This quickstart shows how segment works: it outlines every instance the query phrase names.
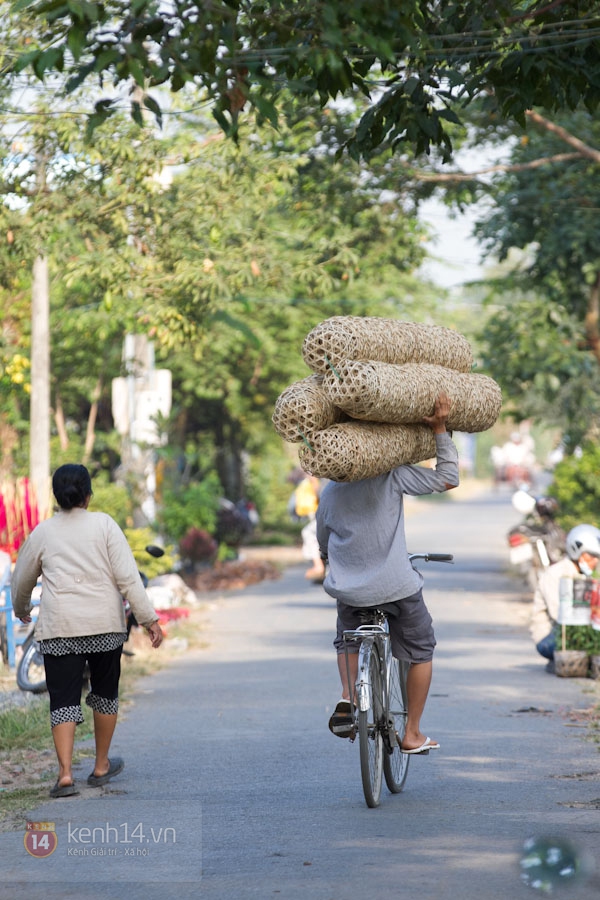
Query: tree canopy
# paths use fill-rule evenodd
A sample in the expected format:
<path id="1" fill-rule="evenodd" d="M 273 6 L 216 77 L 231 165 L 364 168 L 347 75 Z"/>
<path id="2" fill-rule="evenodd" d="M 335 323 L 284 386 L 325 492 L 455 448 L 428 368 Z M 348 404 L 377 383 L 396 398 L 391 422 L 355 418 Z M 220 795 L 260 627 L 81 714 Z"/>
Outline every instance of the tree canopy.
<path id="1" fill-rule="evenodd" d="M 410 200 L 402 195 L 402 167 L 395 160 L 375 161 L 368 170 L 349 158 L 336 160 L 335 151 L 352 120 L 338 111 L 316 111 L 292 131 L 283 126 L 277 138 L 255 131 L 236 146 L 213 127 L 180 126 L 175 134 L 159 136 L 150 119 L 141 130 L 121 112 L 95 130 L 91 142 L 85 143 L 85 119 L 76 108 L 41 109 L 19 123 L 17 141 L 3 131 L 4 203 L 0 205 L 1 280 L 0 383 L 7 391 L 0 418 L 18 434 L 12 461 L 17 472 L 27 465 L 21 450 L 27 446 L 30 263 L 42 245 L 48 257 L 51 276 L 52 402 L 57 437 L 53 443 L 53 464 L 64 454 L 83 451 L 85 422 L 97 414 L 98 439 L 91 460 L 92 468 L 114 469 L 118 449 L 110 414 L 110 379 L 120 374 L 122 341 L 126 332 L 146 334 L 154 343 L 158 365 L 173 371 L 173 419 L 160 425 L 170 438 L 168 453 L 182 454 L 195 447 L 202 473 L 216 464 L 229 495 L 244 490 L 240 475 L 247 453 L 253 454 L 265 468 L 264 484 L 276 477 L 271 460 L 281 458 L 283 491 L 286 471 L 280 441 L 269 421 L 275 399 L 289 382 L 308 374 L 300 353 L 303 336 L 321 319 L 337 313 L 405 315 L 420 320 L 432 318 L 438 295 L 414 274 L 424 256 L 424 235 Z"/>
<path id="2" fill-rule="evenodd" d="M 583 104 L 592 112 L 600 101 L 600 17 L 597 0 L 456 0 L 452 2 L 377 0 L 213 0 L 208 4 L 189 0 L 85 0 L 6 0 L 3 11 L 33 25 L 8 55 L 2 70 L 10 78 L 27 69 L 41 80 L 60 73 L 68 94 L 89 80 L 98 80 L 105 96 L 97 101 L 89 122 L 92 128 L 114 112 L 128 94 L 133 117 L 141 124 L 145 107 L 162 120 L 164 102 L 159 89 L 163 86 L 176 93 L 191 87 L 198 89 L 190 103 L 207 102 L 224 132 L 237 138 L 246 112 L 252 110 L 259 120 L 277 126 L 290 96 L 304 103 L 317 99 L 321 106 L 340 99 L 364 100 L 362 117 L 346 145 L 353 156 L 368 158 L 386 148 L 410 150 L 419 155 L 438 145 L 447 159 L 450 155 L 452 123 L 459 123 L 461 108 L 480 97 L 498 118 L 525 124 L 525 112 L 535 106 L 550 112 Z"/>
<path id="3" fill-rule="evenodd" d="M 600 362 L 600 255 L 597 236 L 600 187 L 600 129 L 595 118 L 583 110 L 558 116 L 554 122 L 540 121 L 527 137 L 514 144 L 506 170 L 496 175 L 491 189 L 495 203 L 475 229 L 484 248 L 503 260 L 508 259 L 508 267 L 491 283 L 489 297 L 491 315 L 483 331 L 488 364 L 524 417 L 533 416 L 564 427 L 572 447 L 600 426 L 599 366 Z"/>

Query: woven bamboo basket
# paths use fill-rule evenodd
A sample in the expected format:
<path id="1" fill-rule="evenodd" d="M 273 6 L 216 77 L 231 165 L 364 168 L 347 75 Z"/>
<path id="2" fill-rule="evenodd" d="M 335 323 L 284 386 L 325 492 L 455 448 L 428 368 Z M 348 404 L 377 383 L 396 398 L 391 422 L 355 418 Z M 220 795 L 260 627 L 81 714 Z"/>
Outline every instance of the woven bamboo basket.
<path id="1" fill-rule="evenodd" d="M 340 482 L 356 481 L 382 474 L 402 464 L 421 462 L 434 457 L 436 453 L 435 439 L 432 430 L 426 425 L 394 425 L 365 422 L 347 422 L 335 425 L 311 435 L 309 445 L 302 445 L 299 450 L 300 466 L 310 474 Z"/>
<path id="2" fill-rule="evenodd" d="M 276 402 L 272 419 L 275 429 L 288 442 L 299 442 L 314 432 L 322 430 L 347 418 L 346 414 L 334 405 L 323 389 L 323 376 L 314 374 L 292 384 L 282 392 Z"/>
<path id="3" fill-rule="evenodd" d="M 325 320 L 315 327 L 304 339 L 302 351 L 304 360 L 313 371 L 323 373 L 347 359 L 371 360 L 399 364 L 411 362 L 436 364 L 464 372 L 471 371 L 473 360 L 470 344 L 464 336 L 445 327 L 421 324 L 376 317 L 339 316 Z"/>
<path id="4" fill-rule="evenodd" d="M 572 650 L 557 651 L 554 653 L 555 668 L 555 672 L 558 677 L 587 677 L 589 665 L 589 656 L 586 651 Z"/>
<path id="5" fill-rule="evenodd" d="M 447 423 L 449 429 L 467 432 L 484 431 L 493 425 L 499 414 L 502 402 L 501 390 L 494 380 L 484 375 L 458 372 L 445 367 L 429 364 L 416 364 L 396 365 L 378 362 L 347 360 L 339 363 L 324 376 L 323 388 L 333 404 L 357 419 L 394 424 L 419 423 L 425 416 L 433 414 L 436 398 L 443 392 L 448 395 L 451 405 Z"/>

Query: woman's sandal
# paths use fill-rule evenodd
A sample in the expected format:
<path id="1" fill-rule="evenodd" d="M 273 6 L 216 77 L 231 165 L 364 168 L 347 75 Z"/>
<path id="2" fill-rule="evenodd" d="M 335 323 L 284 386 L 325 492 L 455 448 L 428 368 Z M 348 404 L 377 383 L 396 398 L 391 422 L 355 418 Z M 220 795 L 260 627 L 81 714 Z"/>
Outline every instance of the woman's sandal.
<path id="1" fill-rule="evenodd" d="M 59 781 L 57 780 L 54 786 L 51 788 L 49 793 L 52 798 L 59 798 L 77 795 L 79 792 L 74 783 L 72 782 L 66 785 L 59 785 Z"/>

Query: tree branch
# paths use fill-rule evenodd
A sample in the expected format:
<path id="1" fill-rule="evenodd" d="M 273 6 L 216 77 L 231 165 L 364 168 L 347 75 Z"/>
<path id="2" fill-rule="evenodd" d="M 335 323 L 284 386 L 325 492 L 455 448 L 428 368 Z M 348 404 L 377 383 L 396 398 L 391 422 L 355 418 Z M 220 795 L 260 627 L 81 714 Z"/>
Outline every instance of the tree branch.
<path id="1" fill-rule="evenodd" d="M 529 10 L 522 14 L 509 17 L 505 20 L 506 24 L 510 24 L 527 19 L 532 19 L 551 11 L 563 5 L 566 0 L 552 0 L 554 1 L 536 10 Z"/>
<path id="2" fill-rule="evenodd" d="M 539 168 L 545 165 L 564 162 L 569 160 L 581 158 L 583 154 L 579 152 L 573 152 L 538 158 L 528 163 L 516 164 L 500 164 L 492 166 L 470 173 L 457 172 L 451 173 L 423 173 L 415 171 L 412 176 L 418 181 L 440 183 L 474 181 L 482 175 L 497 172 L 511 172 L 524 171 Z"/>
<path id="3" fill-rule="evenodd" d="M 566 143 L 576 149 L 580 154 L 589 158 L 600 164 L 600 150 L 592 147 L 584 143 L 562 127 L 552 122 L 533 110 L 526 110 L 527 117 L 536 124 L 557 136 Z"/>

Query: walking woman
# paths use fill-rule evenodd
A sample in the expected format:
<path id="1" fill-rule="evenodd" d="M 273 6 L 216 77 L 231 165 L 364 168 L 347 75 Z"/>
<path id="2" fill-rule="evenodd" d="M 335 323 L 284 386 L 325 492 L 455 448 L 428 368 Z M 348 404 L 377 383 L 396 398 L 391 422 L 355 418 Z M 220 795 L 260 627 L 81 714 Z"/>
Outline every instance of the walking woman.
<path id="1" fill-rule="evenodd" d="M 94 769 L 86 781 L 92 786 L 101 786 L 123 770 L 125 762 L 119 757 L 109 758 L 109 751 L 117 720 L 121 654 L 126 632 L 123 596 L 129 601 L 137 622 L 147 630 L 152 646 L 157 648 L 164 638 L 157 617 L 142 584 L 135 560 L 123 533 L 115 521 L 105 513 L 88 511 L 92 490 L 89 472 L 84 465 L 68 464 L 56 469 L 51 486 L 59 508 L 56 514 L 36 527 L 20 550 L 11 581 L 12 600 L 15 613 L 23 622 L 31 622 L 31 593 L 41 574 L 42 590 L 35 635 L 41 646 L 50 700 L 50 719 L 59 768 L 58 779 L 49 794 L 53 797 L 67 797 L 78 793 L 72 774 L 72 760 L 76 725 L 82 722 L 81 695 L 85 663 L 89 664 L 91 689 L 84 702 L 93 710 L 96 757 Z"/>

